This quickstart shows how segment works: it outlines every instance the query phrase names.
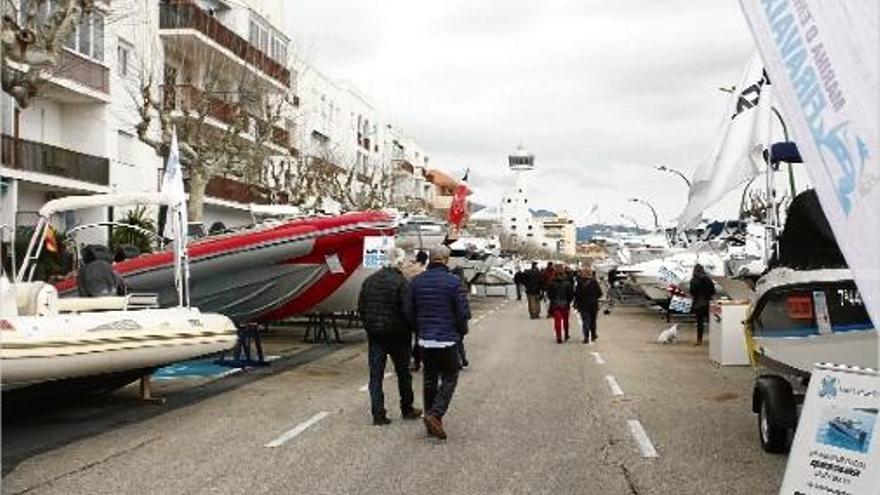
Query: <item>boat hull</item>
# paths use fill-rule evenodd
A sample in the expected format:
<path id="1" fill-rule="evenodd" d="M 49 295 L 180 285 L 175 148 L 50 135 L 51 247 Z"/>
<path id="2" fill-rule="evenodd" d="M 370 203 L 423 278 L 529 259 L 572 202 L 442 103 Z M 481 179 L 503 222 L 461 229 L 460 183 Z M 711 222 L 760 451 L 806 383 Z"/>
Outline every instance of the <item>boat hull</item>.
<path id="1" fill-rule="evenodd" d="M 218 314 L 204 314 L 194 308 L 130 310 L 34 317 L 13 317 L 6 320 L 16 330 L 3 332 L 0 353 L 3 368 L 2 381 L 3 390 L 17 389 L 41 383 L 123 372 L 129 370 L 152 368 L 230 349 L 234 346 L 237 337 L 236 328 L 230 319 Z"/>
<path id="2" fill-rule="evenodd" d="M 757 294 L 748 319 L 750 345 L 758 362 L 801 374 L 809 374 L 816 363 L 830 363 L 872 369 L 878 369 L 878 333 L 868 315 L 849 270 L 845 269 L 801 270 L 779 268 L 773 270 L 759 281 Z"/>
<path id="3" fill-rule="evenodd" d="M 364 237 L 374 235 L 393 235 L 395 227 L 389 216 L 380 212 L 348 213 L 333 217 L 317 217 L 295 220 L 271 227 L 256 228 L 195 242 L 190 247 L 190 300 L 192 305 L 208 312 L 215 312 L 226 315 L 239 325 L 246 323 L 276 321 L 309 311 L 340 288 L 362 263 Z M 146 255 L 115 265 L 132 292 L 154 293 L 159 295 L 160 306 L 167 307 L 177 304 L 171 253 L 164 252 Z M 68 295 L 75 292 L 75 278 L 59 284 L 59 291 Z"/>

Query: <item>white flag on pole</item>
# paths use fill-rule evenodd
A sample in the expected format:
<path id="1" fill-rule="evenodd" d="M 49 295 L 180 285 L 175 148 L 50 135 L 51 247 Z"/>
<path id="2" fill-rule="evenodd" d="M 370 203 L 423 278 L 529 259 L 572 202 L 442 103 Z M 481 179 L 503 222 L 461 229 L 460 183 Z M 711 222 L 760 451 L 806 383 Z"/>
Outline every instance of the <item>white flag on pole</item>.
<path id="1" fill-rule="evenodd" d="M 163 237 L 173 240 L 175 253 L 175 281 L 182 306 L 188 304 L 188 297 L 184 281 L 189 275 L 182 271 L 189 269 L 185 259 L 187 255 L 186 249 L 187 243 L 187 213 L 186 196 L 183 179 L 176 129 L 173 129 L 168 158 L 163 177 L 161 191 L 169 196 L 172 200 L 167 212 L 163 233 Z"/>
<path id="2" fill-rule="evenodd" d="M 750 60 L 730 99 L 711 152 L 699 165 L 692 178 L 688 204 L 679 218 L 679 228 L 686 228 L 699 218 L 704 210 L 723 198 L 728 193 L 759 173 L 763 167 L 763 149 L 768 148 L 771 110 L 769 82 L 764 72 L 761 57 L 756 53 Z"/>

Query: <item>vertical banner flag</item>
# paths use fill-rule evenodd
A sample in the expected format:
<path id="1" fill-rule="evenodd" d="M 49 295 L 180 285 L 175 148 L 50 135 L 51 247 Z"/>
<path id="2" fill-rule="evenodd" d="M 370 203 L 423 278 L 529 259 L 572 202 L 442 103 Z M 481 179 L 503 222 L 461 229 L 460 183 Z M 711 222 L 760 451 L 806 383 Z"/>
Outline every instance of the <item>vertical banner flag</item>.
<path id="1" fill-rule="evenodd" d="M 760 56 L 756 52 L 750 60 L 729 100 L 710 153 L 701 161 L 691 180 L 692 186 L 689 192 L 689 201 L 679 219 L 678 225 L 680 229 L 686 228 L 699 219 L 706 208 L 719 201 L 729 192 L 758 174 L 763 167 L 763 150 L 768 147 L 771 115 L 771 92 Z"/>
<path id="2" fill-rule="evenodd" d="M 450 226 L 451 238 L 457 238 L 463 223 L 467 215 L 467 197 L 471 192 L 467 184 L 469 172 L 469 169 L 454 189 L 453 197 L 448 215 L 448 221 Z"/>
<path id="3" fill-rule="evenodd" d="M 855 279 L 864 302 L 875 325 L 880 323 L 880 169 L 878 165 L 880 90 L 880 2 L 873 0 L 824 1 L 819 0 L 739 0 L 764 61 L 810 177 L 815 185 L 822 206 Z"/>
<path id="4" fill-rule="evenodd" d="M 188 277 L 188 273 L 183 273 L 182 270 L 188 270 L 188 263 L 186 263 L 187 227 L 187 216 L 186 195 L 183 180 L 176 129 L 173 129 L 168 158 L 163 177 L 161 188 L 161 192 L 169 196 L 171 200 L 167 213 L 163 236 L 174 240 L 175 259 L 183 261 L 183 263 L 175 263 L 175 280 L 180 296 L 181 305 L 188 305 L 188 296 L 184 282 Z"/>

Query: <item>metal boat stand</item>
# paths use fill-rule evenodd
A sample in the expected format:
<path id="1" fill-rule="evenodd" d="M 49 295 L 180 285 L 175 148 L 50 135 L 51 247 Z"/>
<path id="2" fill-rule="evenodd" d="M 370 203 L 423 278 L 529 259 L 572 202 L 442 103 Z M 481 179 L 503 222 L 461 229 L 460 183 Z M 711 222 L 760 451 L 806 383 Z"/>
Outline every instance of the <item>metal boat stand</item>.
<path id="1" fill-rule="evenodd" d="M 237 341 L 232 359 L 227 359 L 225 355 L 215 361 L 218 365 L 242 368 L 251 367 L 258 367 L 269 366 L 270 364 L 265 358 L 261 337 L 261 332 L 269 329 L 267 324 L 250 323 L 237 327 Z M 253 359 L 252 346 L 256 353 L 256 359 Z"/>
<path id="2" fill-rule="evenodd" d="M 152 374 L 148 374 L 140 377 L 139 382 L 139 401 L 149 404 L 162 405 L 166 403 L 166 398 L 162 397 L 154 397 L 152 394 L 152 381 L 151 383 Z"/>
<path id="3" fill-rule="evenodd" d="M 326 344 L 330 344 L 334 342 L 338 343 L 342 343 L 340 336 L 335 313 L 328 313 L 309 314 L 309 318 L 304 336 L 302 341 L 317 343 L 322 342 Z M 329 332 L 332 328 L 333 334 L 333 341 Z"/>

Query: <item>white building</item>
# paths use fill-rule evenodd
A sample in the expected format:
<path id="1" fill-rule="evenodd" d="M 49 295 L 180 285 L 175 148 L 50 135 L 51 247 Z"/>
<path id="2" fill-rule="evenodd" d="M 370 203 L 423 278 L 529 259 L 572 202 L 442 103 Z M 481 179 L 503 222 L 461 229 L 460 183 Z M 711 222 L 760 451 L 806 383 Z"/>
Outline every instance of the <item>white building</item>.
<path id="1" fill-rule="evenodd" d="M 140 119 L 132 96 L 137 94 L 145 79 L 152 76 L 162 105 L 179 105 L 188 100 L 210 101 L 212 117 L 218 127 L 223 127 L 225 114 L 246 106 L 248 102 L 236 101 L 235 85 L 246 79 L 248 84 L 257 84 L 279 94 L 291 91 L 292 76 L 287 64 L 289 39 L 285 33 L 283 0 L 201 0 L 194 2 L 141 2 L 133 0 L 97 1 L 97 12 L 78 27 L 70 43 L 62 50 L 62 62 L 26 109 L 17 109 L 9 95 L 2 95 L 3 166 L 0 223 L 21 225 L 34 222 L 30 213 L 52 197 L 74 194 L 119 191 L 157 191 L 163 163 L 154 150 L 139 141 L 135 129 Z M 205 209 L 205 225 L 219 220 L 232 225 L 249 221 L 246 204 L 256 199 L 251 188 L 230 178 L 218 178 L 209 183 Z M 64 223 L 79 224 L 108 218 L 109 212 L 96 210 L 67 215 Z M 289 128 L 271 129 L 271 146 L 292 146 Z M 254 132 L 263 129 L 254 118 Z"/>

